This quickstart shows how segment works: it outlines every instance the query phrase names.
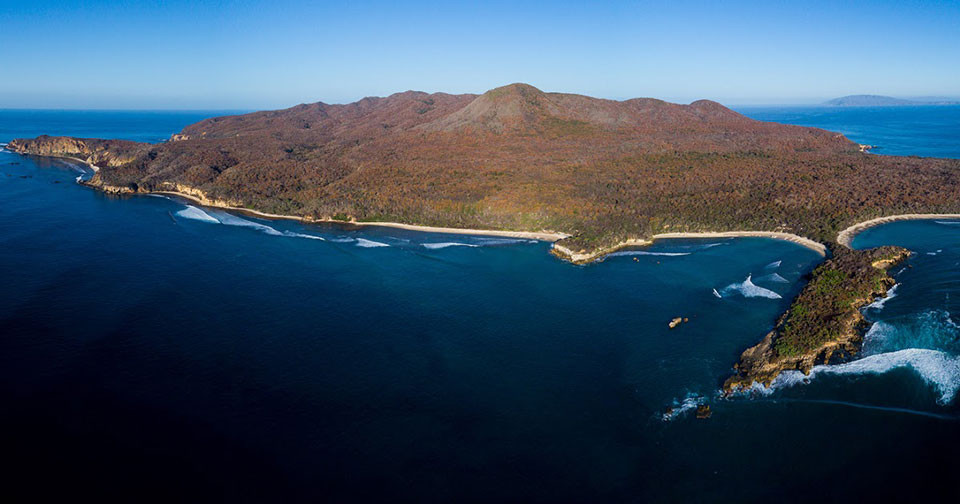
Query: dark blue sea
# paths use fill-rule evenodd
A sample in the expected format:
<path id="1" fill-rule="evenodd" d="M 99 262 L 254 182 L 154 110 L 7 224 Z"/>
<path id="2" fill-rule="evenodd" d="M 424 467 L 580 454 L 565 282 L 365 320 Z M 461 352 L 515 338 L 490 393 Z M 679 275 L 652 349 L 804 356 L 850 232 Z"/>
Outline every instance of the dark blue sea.
<path id="1" fill-rule="evenodd" d="M 201 207 L 171 197 L 111 197 L 74 183 L 84 170 L 68 162 L 0 153 L 0 444 L 5 459 L 2 492 L 32 502 L 67 496 L 72 500 L 284 502 L 701 502 L 913 500 L 922 496 L 960 498 L 955 476 L 960 468 L 960 405 L 960 221 L 901 222 L 867 230 L 854 245 L 902 244 L 915 252 L 908 264 L 894 271 L 898 285 L 890 297 L 864 310 L 872 325 L 861 361 L 816 368 L 810 377 L 789 375 L 749 398 L 719 399 L 716 393 L 742 350 L 760 340 L 803 285 L 805 275 L 822 260 L 815 252 L 787 242 L 765 239 L 662 240 L 650 248 L 620 253 L 584 267 L 553 259 L 546 242 L 422 233 L 383 228 L 354 229 L 273 221 Z M 0 111 L 0 141 L 45 133 L 157 141 L 214 112 L 56 112 Z M 957 155 L 959 108 L 899 110 L 896 140 L 921 155 Z M 762 113 L 803 124 L 863 131 L 855 140 L 893 149 L 887 128 L 858 110 L 835 110 L 828 116 L 789 109 Z M 929 138 L 930 113 L 951 110 L 949 147 Z M 698 404 L 710 405 L 713 418 L 695 419 Z M 666 324 L 678 315 L 690 321 L 671 331 Z"/>
<path id="2" fill-rule="evenodd" d="M 841 133 L 857 143 L 873 146 L 872 153 L 877 154 L 950 158 L 960 158 L 960 105 L 943 106 L 843 107 L 735 107 L 735 110 L 753 119 L 821 128 Z"/>

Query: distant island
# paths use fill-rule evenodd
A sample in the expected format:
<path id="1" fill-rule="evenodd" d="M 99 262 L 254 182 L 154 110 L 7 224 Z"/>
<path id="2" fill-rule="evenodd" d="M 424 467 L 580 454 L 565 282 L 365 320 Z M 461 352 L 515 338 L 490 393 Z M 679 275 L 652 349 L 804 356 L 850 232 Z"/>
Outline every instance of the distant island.
<path id="1" fill-rule="evenodd" d="M 858 223 L 897 214 L 955 214 L 960 211 L 960 160 L 870 155 L 841 134 L 813 128 L 755 121 L 707 99 L 684 105 L 648 98 L 615 101 L 562 93 L 547 93 L 527 84 L 510 84 L 479 95 L 407 92 L 340 105 L 312 103 L 281 110 L 212 118 L 190 125 L 164 143 L 152 144 L 118 140 L 42 136 L 11 141 L 6 148 L 21 154 L 75 158 L 97 171 L 85 184 L 111 194 L 175 193 L 206 205 L 255 211 L 267 216 L 353 224 L 386 224 L 420 229 L 525 235 L 555 241 L 551 252 L 572 262 L 588 262 L 621 247 L 647 244 L 658 238 L 698 236 L 766 236 L 789 239 L 829 256 L 772 332 L 758 346 L 744 352 L 735 377 L 726 382 L 727 391 L 748 388 L 753 382 L 770 383 L 781 371 L 847 359 L 859 350 L 859 308 L 887 292 L 887 267 L 906 258 L 905 250 L 893 248 L 853 251 L 847 247 Z"/>
<path id="2" fill-rule="evenodd" d="M 842 107 L 876 107 L 899 106 L 946 105 L 955 105 L 960 104 L 960 101 L 942 100 L 911 100 L 879 95 L 850 95 L 826 101 L 823 105 Z"/>

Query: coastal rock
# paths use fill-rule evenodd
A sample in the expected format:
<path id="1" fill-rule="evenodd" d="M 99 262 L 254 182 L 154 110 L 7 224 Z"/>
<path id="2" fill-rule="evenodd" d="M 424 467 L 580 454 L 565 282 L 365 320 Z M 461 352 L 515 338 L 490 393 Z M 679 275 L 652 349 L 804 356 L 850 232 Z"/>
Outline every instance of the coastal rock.
<path id="1" fill-rule="evenodd" d="M 755 382 L 768 387 L 780 373 L 787 370 L 798 370 L 807 375 L 815 365 L 843 362 L 856 355 L 861 349 L 866 322 L 859 310 L 885 294 L 895 282 L 887 273 L 887 269 L 905 260 L 911 252 L 903 248 L 888 246 L 865 250 L 836 249 L 832 257 L 814 271 L 809 282 L 793 302 L 789 310 L 780 317 L 775 327 L 756 345 L 745 350 L 735 366 L 736 374 L 725 381 L 722 390 L 727 394 L 750 388 Z"/>
<path id="2" fill-rule="evenodd" d="M 668 328 L 672 329 L 678 326 L 685 321 L 685 319 L 681 317 L 674 317 L 668 324 Z"/>
<path id="3" fill-rule="evenodd" d="M 712 411 L 709 405 L 702 404 L 697 407 L 696 414 L 696 419 L 709 419 L 712 415 Z"/>
<path id="4" fill-rule="evenodd" d="M 957 195 L 959 160 L 862 155 L 859 146 L 840 134 L 812 128 L 753 120 L 706 99 L 684 105 L 648 98 L 608 100 L 573 94 L 545 92 L 526 84 L 510 84 L 479 95 L 406 92 L 344 104 L 310 103 L 279 110 L 209 118 L 188 126 L 161 143 L 44 136 L 10 141 L 9 150 L 26 154 L 70 157 L 100 168 L 100 176 L 89 185 L 116 192 L 166 191 L 175 184 L 201 191 L 207 200 L 230 202 L 265 213 L 318 220 L 344 215 L 361 222 L 383 221 L 431 227 L 509 231 L 554 230 L 565 236 L 551 253 L 575 263 L 589 262 L 620 248 L 669 237 L 769 236 L 792 240 L 816 249 L 836 235 L 838 225 L 884 214 L 887 209 L 908 208 L 916 212 L 960 211 Z"/>

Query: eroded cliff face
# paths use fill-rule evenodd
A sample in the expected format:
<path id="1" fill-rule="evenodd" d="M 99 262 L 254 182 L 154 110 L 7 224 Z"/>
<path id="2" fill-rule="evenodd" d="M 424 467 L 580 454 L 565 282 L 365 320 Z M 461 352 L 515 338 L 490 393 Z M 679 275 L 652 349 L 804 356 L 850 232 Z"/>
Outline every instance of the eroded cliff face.
<path id="1" fill-rule="evenodd" d="M 95 169 L 105 166 L 115 167 L 127 164 L 135 160 L 141 152 L 149 144 L 120 140 L 87 139 L 43 135 L 33 139 L 14 139 L 6 146 L 9 150 L 23 154 L 75 158 L 89 165 Z"/>
<path id="2" fill-rule="evenodd" d="M 878 298 L 886 295 L 894 280 L 886 273 L 889 268 L 905 260 L 911 252 L 900 247 L 888 246 L 865 250 L 835 249 L 833 257 L 814 270 L 809 282 L 778 321 L 774 329 L 758 344 L 744 351 L 735 367 L 737 373 L 726 380 L 722 388 L 727 394 L 750 388 L 755 382 L 768 387 L 782 371 L 798 370 L 808 374 L 815 365 L 845 362 L 860 352 L 867 323 L 860 310 Z"/>

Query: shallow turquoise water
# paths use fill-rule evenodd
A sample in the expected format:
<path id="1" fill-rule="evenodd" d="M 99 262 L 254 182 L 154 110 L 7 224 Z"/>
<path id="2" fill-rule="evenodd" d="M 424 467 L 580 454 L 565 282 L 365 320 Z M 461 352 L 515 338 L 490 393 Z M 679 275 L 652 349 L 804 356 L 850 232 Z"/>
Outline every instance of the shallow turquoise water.
<path id="1" fill-rule="evenodd" d="M 0 155 L 0 355 L 0 433 L 8 453 L 18 461 L 14 482 L 57 479 L 70 488 L 118 496 L 206 497 L 240 500 L 617 501 L 798 499 L 823 495 L 822 481 L 836 499 L 916 495 L 918 486 L 940 495 L 956 494 L 951 477 L 959 465 L 946 446 L 960 441 L 957 400 L 943 398 L 952 385 L 940 373 L 919 374 L 925 353 L 903 365 L 819 370 L 809 384 L 797 379 L 751 399 L 719 400 L 715 393 L 741 351 L 765 335 L 821 257 L 789 242 L 761 239 L 667 241 L 586 266 L 573 266 L 550 257 L 546 243 L 368 228 L 361 231 L 251 218 L 158 197 L 111 197 L 72 183 L 78 169 L 64 162 Z M 898 278 L 897 296 L 867 315 L 892 327 L 874 335 L 871 356 L 918 348 L 942 353 L 946 363 L 957 354 L 947 321 L 959 288 L 960 225 L 913 222 L 874 228 L 857 238 L 856 246 L 897 242 L 918 252 Z M 123 137 L 164 138 L 181 126 L 146 120 Z M 0 112 L 0 131 L 43 130 L 43 124 L 23 125 Z M 698 421 L 682 404 L 710 403 L 714 418 Z M 666 328 L 675 315 L 691 319 L 676 330 Z M 77 128 L 107 130 L 84 120 Z M 664 419 L 670 406 L 685 412 Z"/>

